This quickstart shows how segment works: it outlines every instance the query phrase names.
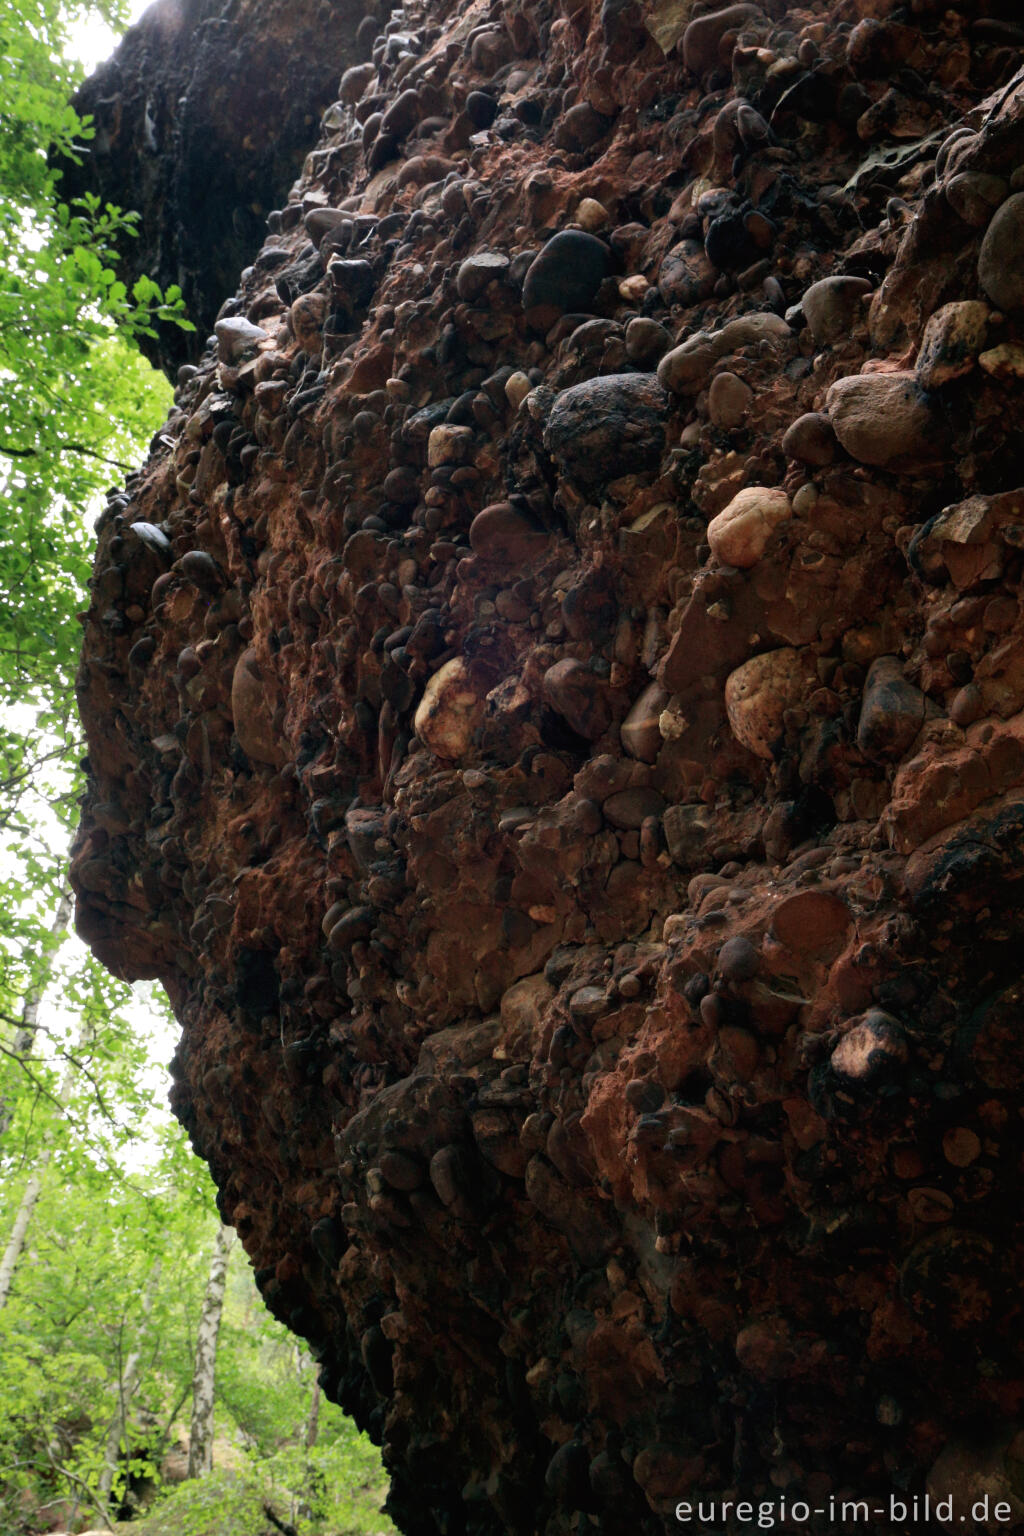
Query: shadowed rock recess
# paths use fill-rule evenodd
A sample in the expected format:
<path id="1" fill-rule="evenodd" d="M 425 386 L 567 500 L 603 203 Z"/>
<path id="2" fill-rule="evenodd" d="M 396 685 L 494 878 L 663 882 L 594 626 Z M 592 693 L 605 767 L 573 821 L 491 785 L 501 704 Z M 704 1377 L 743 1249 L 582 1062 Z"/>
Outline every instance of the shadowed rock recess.
<path id="1" fill-rule="evenodd" d="M 871 1499 L 877 1532 L 908 1530 L 889 1498 L 953 1499 L 953 1529 L 1008 1531 L 1024 1519 L 1021 1169 L 1024 841 L 1024 395 L 1024 32 L 1012 3 L 635 4 L 411 3 L 359 27 L 373 61 L 323 50 L 341 84 L 303 169 L 141 468 L 103 513 L 79 685 L 90 782 L 73 862 L 80 933 L 119 976 L 161 978 L 182 1024 L 172 1103 L 212 1170 L 269 1308 L 314 1348 L 325 1389 L 384 1445 L 394 1518 L 412 1536 L 675 1531 L 677 1501 Z M 1012 1511 L 974 1527 L 978 1490 Z M 702 1530 L 746 1529 L 728 1514 Z"/>
<path id="2" fill-rule="evenodd" d="M 339 60 L 366 57 L 378 24 L 372 20 L 358 32 L 363 13 L 355 0 L 156 0 L 114 54 L 75 94 L 75 108 L 93 119 L 94 134 L 77 164 L 62 163 L 61 195 L 68 198 L 90 193 L 141 214 L 137 238 L 123 241 L 120 272 L 131 282 L 144 272 L 163 286 L 181 286 L 192 320 L 204 331 L 260 246 L 268 210 L 301 165 L 316 136 L 316 123 L 335 97 Z M 194 357 L 195 337 L 172 325 L 157 324 L 157 338 L 142 338 L 142 351 L 170 374 Z"/>

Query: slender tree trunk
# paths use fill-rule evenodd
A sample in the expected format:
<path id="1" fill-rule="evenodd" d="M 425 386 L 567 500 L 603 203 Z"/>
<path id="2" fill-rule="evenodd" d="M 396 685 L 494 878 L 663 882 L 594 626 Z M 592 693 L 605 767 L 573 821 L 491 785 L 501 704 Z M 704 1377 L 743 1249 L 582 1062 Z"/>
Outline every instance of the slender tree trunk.
<path id="1" fill-rule="evenodd" d="M 43 1177 L 51 1157 L 51 1149 L 44 1147 L 37 1158 L 35 1166 L 24 1191 L 12 1229 L 0 1261 L 0 1311 L 6 1306 L 17 1265 L 24 1247 L 26 1237 L 42 1187 Z"/>
<path id="2" fill-rule="evenodd" d="M 193 1404 L 190 1429 L 188 1471 L 189 1478 L 200 1477 L 212 1470 L 213 1458 L 214 1399 L 216 1352 L 226 1284 L 228 1260 L 234 1236 L 234 1230 L 221 1224 L 218 1231 L 208 1275 L 198 1330 L 193 1380 Z"/>
<path id="3" fill-rule="evenodd" d="M 127 1427 L 128 1409 L 137 1388 L 146 1326 L 154 1301 L 162 1269 L 162 1260 L 158 1258 L 150 1271 L 142 1301 L 142 1312 L 136 1336 L 136 1344 L 124 1363 L 120 1374 L 118 1400 L 118 1406 L 108 1432 L 103 1465 L 97 1488 L 98 1495 L 105 1508 L 109 1500 L 118 1468 L 118 1462 L 123 1442 L 127 1443 Z"/>
<path id="4" fill-rule="evenodd" d="M 52 1156 L 52 1147 L 44 1141 L 25 1189 L 0 1262 L 0 1311 L 6 1306 L 30 1225 L 43 1185 L 44 1177 Z M 65 891 L 61 896 L 51 929 L 56 941 L 35 983 L 29 987 L 23 998 L 20 1023 L 12 1044 L 12 1051 L 19 1056 L 26 1056 L 31 1051 L 38 1025 L 38 1015 L 41 1002 L 52 977 L 56 956 L 68 928 L 72 910 L 71 892 Z M 74 1081 L 74 1068 L 69 1063 L 58 1092 L 59 1103 L 67 1105 Z M 9 1108 L 0 1101 L 0 1135 L 6 1130 L 11 1118 Z"/>
<path id="5" fill-rule="evenodd" d="M 317 1442 L 319 1426 L 320 1394 L 320 1387 L 318 1378 L 314 1376 L 311 1399 L 305 1432 L 305 1450 L 311 1450 Z"/>
<path id="6" fill-rule="evenodd" d="M 61 895 L 51 928 L 55 941 L 35 982 L 29 986 L 22 999 L 21 1017 L 10 1046 L 11 1053 L 17 1057 L 24 1057 L 31 1051 L 38 1026 L 38 1016 L 41 1003 L 52 976 L 56 957 L 69 928 L 73 907 L 73 900 L 70 890 L 64 890 Z M 12 1118 L 10 1107 L 0 1100 L 0 1136 L 6 1131 Z"/>

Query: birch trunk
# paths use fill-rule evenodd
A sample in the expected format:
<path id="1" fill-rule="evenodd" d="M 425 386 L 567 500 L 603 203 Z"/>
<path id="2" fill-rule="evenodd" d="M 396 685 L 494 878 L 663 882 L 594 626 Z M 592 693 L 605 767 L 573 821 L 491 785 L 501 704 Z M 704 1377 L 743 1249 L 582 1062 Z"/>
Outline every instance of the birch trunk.
<path id="1" fill-rule="evenodd" d="M 126 1442 L 128 1408 L 137 1388 L 146 1327 L 158 1286 L 163 1262 L 158 1258 L 150 1271 L 142 1303 L 142 1313 L 136 1335 L 136 1344 L 123 1366 L 119 1381 L 118 1406 L 110 1426 L 105 1449 L 104 1462 L 97 1488 L 98 1498 L 105 1508 L 109 1500 L 117 1471 L 122 1442 Z"/>
<path id="2" fill-rule="evenodd" d="M 188 1476 L 193 1479 L 212 1471 L 213 1457 L 214 1401 L 216 1351 L 226 1285 L 228 1259 L 234 1236 L 234 1230 L 221 1224 L 218 1231 L 206 1286 L 198 1331 L 193 1380 L 193 1402 L 189 1442 Z"/>
<path id="3" fill-rule="evenodd" d="M 316 1445 L 319 1427 L 320 1387 L 318 1378 L 314 1377 L 309 1412 L 306 1425 L 305 1436 L 305 1447 L 308 1451 Z"/>
<path id="4" fill-rule="evenodd" d="M 42 1189 L 45 1173 L 52 1156 L 52 1148 L 44 1141 L 24 1191 L 14 1222 L 0 1261 L 0 1311 L 6 1306 L 17 1266 L 24 1248 L 28 1231 Z M 72 909 L 72 899 L 69 891 L 62 894 L 51 929 L 56 943 L 36 982 L 24 995 L 19 1026 L 12 1043 L 12 1051 L 17 1057 L 25 1056 L 31 1051 L 38 1025 L 39 1008 L 53 974 L 54 960 L 69 926 Z M 58 1092 L 58 1101 L 66 1106 L 74 1081 L 74 1068 L 69 1064 Z M 0 1135 L 6 1130 L 11 1118 L 8 1107 L 0 1102 Z"/>
<path id="5" fill-rule="evenodd" d="M 51 979 L 57 954 L 67 934 L 73 909 L 73 899 L 69 890 L 65 890 L 61 895 L 50 931 L 56 941 L 35 983 L 23 995 L 20 1019 L 9 1049 L 11 1055 L 19 1058 L 28 1055 L 33 1045 L 38 1025 L 38 1015 L 42 1000 Z M 0 1136 L 6 1131 L 12 1118 L 9 1106 L 0 1101 Z"/>
<path id="6" fill-rule="evenodd" d="M 12 1229 L 0 1261 L 0 1311 L 7 1305 L 16 1267 L 23 1251 L 28 1230 L 42 1188 L 43 1178 L 51 1157 L 51 1150 L 44 1146 L 37 1159 L 35 1167 L 25 1188 Z"/>

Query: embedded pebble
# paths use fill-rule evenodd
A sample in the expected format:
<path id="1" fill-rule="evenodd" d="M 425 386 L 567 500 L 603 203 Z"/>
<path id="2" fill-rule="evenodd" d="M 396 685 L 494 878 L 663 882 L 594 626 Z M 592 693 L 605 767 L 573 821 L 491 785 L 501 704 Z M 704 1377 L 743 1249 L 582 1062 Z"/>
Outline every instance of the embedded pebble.
<path id="1" fill-rule="evenodd" d="M 440 757 L 450 761 L 458 761 L 471 754 L 475 734 L 483 717 L 484 701 L 469 664 L 463 657 L 455 657 L 445 663 L 429 679 L 414 716 L 413 727 L 420 740 Z"/>
<path id="2" fill-rule="evenodd" d="M 741 3 L 727 6 L 689 22 L 683 35 L 682 44 L 683 58 L 687 68 L 699 77 L 721 64 L 720 48 L 725 35 L 762 15 L 760 8 L 753 4 Z"/>
<path id="3" fill-rule="evenodd" d="M 459 297 L 470 302 L 480 297 L 492 281 L 502 279 L 507 273 L 510 265 L 508 257 L 502 253 L 483 251 L 466 258 L 459 267 L 456 279 L 456 287 Z"/>
<path id="4" fill-rule="evenodd" d="M 575 220 L 583 230 L 593 233 L 607 226 L 609 219 L 608 209 L 599 200 L 589 197 L 583 197 L 577 207 L 575 213 Z"/>
<path id="5" fill-rule="evenodd" d="M 902 667 L 897 657 L 883 656 L 873 662 L 867 676 L 857 731 L 857 744 L 866 756 L 877 761 L 896 761 L 904 755 L 920 732 L 927 716 L 927 701 L 925 695 L 904 677 Z"/>
<path id="6" fill-rule="evenodd" d="M 759 973 L 761 962 L 758 951 L 748 938 L 740 935 L 726 941 L 720 950 L 718 956 L 718 967 L 724 979 L 734 982 L 743 982 L 751 979 Z"/>
<path id="7" fill-rule="evenodd" d="M 746 570 L 760 561 L 774 532 L 792 516 L 792 506 L 788 495 L 779 488 L 763 487 L 748 487 L 738 492 L 728 505 L 708 524 L 707 539 L 713 553 L 723 564 Z"/>
<path id="8" fill-rule="evenodd" d="M 759 757 L 770 760 L 784 729 L 784 716 L 789 709 L 801 703 L 810 691 L 812 674 L 806 658 L 795 648 L 785 647 L 756 655 L 730 673 L 725 685 L 725 705 L 730 727 L 737 740 Z"/>
<path id="9" fill-rule="evenodd" d="M 663 743 L 659 722 L 661 715 L 669 701 L 669 694 L 658 682 L 652 682 L 634 703 L 620 728 L 620 736 L 624 750 L 632 757 L 645 762 L 655 762 Z"/>
<path id="10" fill-rule="evenodd" d="M 237 363 L 252 353 L 260 341 L 268 340 L 268 331 L 240 316 L 232 316 L 217 321 L 214 328 L 218 343 L 218 355 L 221 361 L 229 365 Z"/>
<path id="11" fill-rule="evenodd" d="M 561 119 L 555 137 L 555 143 L 560 148 L 577 151 L 587 151 L 607 133 L 612 125 L 609 118 L 596 111 L 589 102 L 579 102 L 570 108 Z"/>
<path id="12" fill-rule="evenodd" d="M 587 741 L 597 740 L 607 728 L 609 717 L 608 707 L 602 686 L 593 672 L 573 658 L 564 658 L 546 672 L 543 679 L 544 693 L 552 708 L 563 717 L 572 730 Z"/>
<path id="13" fill-rule="evenodd" d="M 965 172 L 952 176 L 945 184 L 944 188 L 947 201 L 955 213 L 966 223 L 974 228 L 986 228 L 994 212 L 1007 196 L 1008 186 L 1002 178 L 978 172 Z"/>
<path id="14" fill-rule="evenodd" d="M 864 296 L 871 291 L 871 284 L 865 279 L 852 276 L 835 275 L 821 280 L 809 287 L 803 296 L 802 306 L 805 317 L 815 342 L 819 346 L 831 345 L 847 337 L 865 313 Z"/>
<path id="15" fill-rule="evenodd" d="M 621 374 L 593 378 L 563 391 L 555 401 L 544 430 L 544 446 L 565 471 L 586 486 L 602 484 L 626 474 L 656 467 L 664 447 L 668 398 L 654 375 Z"/>
<path id="16" fill-rule="evenodd" d="M 461 464 L 469 454 L 473 440 L 473 432 L 471 428 L 446 423 L 435 427 L 430 431 L 427 444 L 427 463 L 431 468 Z"/>
<path id="17" fill-rule="evenodd" d="M 231 708 L 235 734 L 243 750 L 253 761 L 277 767 L 283 760 L 283 745 L 274 726 L 273 718 L 276 707 L 276 691 L 266 678 L 254 650 L 243 651 L 234 668 L 231 690 Z"/>
<path id="18" fill-rule="evenodd" d="M 512 570 L 527 565 L 544 553 L 550 544 L 550 536 L 522 513 L 517 511 L 508 503 L 497 503 L 481 510 L 474 519 L 469 530 L 470 543 L 473 551 L 483 559 L 501 562 Z"/>
<path id="19" fill-rule="evenodd" d="M 523 307 L 528 310 L 543 305 L 566 311 L 589 311 L 604 280 L 612 271 L 612 253 L 605 243 L 583 230 L 564 230 L 550 238 L 530 266 L 524 281 L 522 299 Z"/>
<path id="20" fill-rule="evenodd" d="M 828 414 L 841 446 L 858 462 L 879 467 L 939 459 L 949 441 L 944 434 L 942 420 L 912 372 L 857 374 L 840 379 L 829 388 L 826 400 Z"/>
<path id="21" fill-rule="evenodd" d="M 662 384 L 673 393 L 692 395 L 698 393 L 704 386 L 715 362 L 741 348 L 765 342 L 779 347 L 792 338 L 793 332 L 785 321 L 772 312 L 758 312 L 728 321 L 721 330 L 713 333 L 699 332 L 691 336 L 664 356 L 658 366 L 658 377 Z"/>
<path id="22" fill-rule="evenodd" d="M 606 820 L 614 827 L 625 830 L 638 830 L 649 816 L 660 816 L 667 804 L 664 798 L 656 789 L 637 787 L 626 789 L 611 795 L 602 803 L 602 812 Z"/>
<path id="23" fill-rule="evenodd" d="M 504 387 L 506 396 L 513 409 L 518 409 L 533 387 L 528 376 L 522 370 L 516 370 L 506 381 Z"/>
<path id="24" fill-rule="evenodd" d="M 711 383 L 708 401 L 709 417 L 715 426 L 727 430 L 739 426 L 747 416 L 753 397 L 753 392 L 747 384 L 734 373 L 726 371 L 715 376 Z"/>
<path id="25" fill-rule="evenodd" d="M 815 468 L 825 467 L 833 462 L 838 446 L 834 428 L 828 416 L 820 412 L 809 412 L 797 418 L 786 431 L 782 440 L 782 449 L 785 454 Z"/>
<path id="26" fill-rule="evenodd" d="M 922 339 L 916 364 L 916 372 L 919 383 L 925 390 L 936 389 L 971 372 L 984 345 L 990 313 L 989 307 L 981 301 L 957 301 L 943 306 L 929 317 Z"/>
<path id="27" fill-rule="evenodd" d="M 636 316 L 627 323 L 624 339 L 626 353 L 631 362 L 641 367 L 656 365 L 659 360 L 672 345 L 672 338 L 667 329 L 658 322 L 643 316 Z"/>
<path id="28" fill-rule="evenodd" d="M 1017 315 L 1024 311 L 1024 191 L 1011 196 L 998 208 L 987 228 L 978 256 L 978 280 L 986 295 L 999 310 L 1011 315 Z"/>
<path id="29" fill-rule="evenodd" d="M 880 1009 L 872 1009 L 858 1020 L 854 1021 L 830 1055 L 830 1067 L 839 1076 L 853 1083 L 867 1083 L 886 1073 L 889 1069 L 906 1061 L 909 1053 L 905 1034 L 900 1022 Z"/>

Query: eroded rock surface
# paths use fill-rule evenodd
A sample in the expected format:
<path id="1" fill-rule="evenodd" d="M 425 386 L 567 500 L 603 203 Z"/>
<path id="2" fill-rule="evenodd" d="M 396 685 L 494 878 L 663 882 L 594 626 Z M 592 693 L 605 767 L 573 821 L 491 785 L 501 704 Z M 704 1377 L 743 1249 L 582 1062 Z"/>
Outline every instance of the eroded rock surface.
<path id="1" fill-rule="evenodd" d="M 321 1357 L 323 1386 L 385 1445 L 395 1518 L 414 1533 L 673 1531 L 679 1499 L 888 1497 L 895 1492 L 1020 1497 L 1021 886 L 1024 881 L 1024 646 L 1019 599 L 1024 541 L 1018 207 L 1024 175 L 1024 97 L 1015 76 L 1024 34 L 1009 8 L 865 0 L 704 10 L 674 0 L 557 10 L 538 0 L 457 8 L 432 0 L 394 15 L 365 63 L 348 59 L 322 140 L 242 282 L 195 375 L 186 379 L 151 458 L 103 515 L 80 683 L 91 779 L 74 861 L 80 932 L 119 975 L 162 978 L 182 1023 L 173 1104 L 212 1169 L 268 1303 Z"/>

